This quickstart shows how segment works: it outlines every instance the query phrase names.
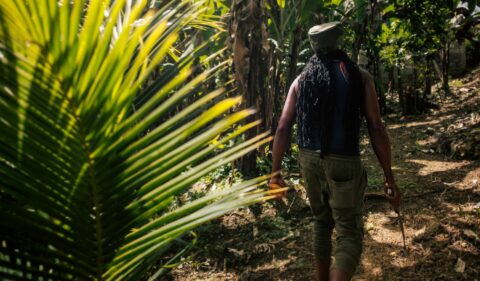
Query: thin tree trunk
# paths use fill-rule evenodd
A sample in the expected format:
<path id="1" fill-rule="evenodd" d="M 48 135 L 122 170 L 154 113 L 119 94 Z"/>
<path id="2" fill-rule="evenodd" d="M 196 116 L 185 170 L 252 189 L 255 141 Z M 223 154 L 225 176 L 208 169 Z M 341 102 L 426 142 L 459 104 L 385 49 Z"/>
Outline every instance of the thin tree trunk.
<path id="1" fill-rule="evenodd" d="M 302 28 L 300 24 L 298 24 L 294 31 L 291 49 L 290 52 L 290 63 L 287 82 L 286 85 L 286 92 L 287 92 L 291 84 L 295 79 L 297 75 L 297 67 L 299 51 L 302 40 Z"/>
<path id="2" fill-rule="evenodd" d="M 376 55 L 374 57 L 374 66 L 376 81 L 376 88 L 378 96 L 379 102 L 380 110 L 382 114 L 385 114 L 386 110 L 386 102 L 384 82 L 383 75 L 381 67 L 381 64 L 378 58 L 380 56 Z"/>
<path id="3" fill-rule="evenodd" d="M 402 114 L 405 115 L 407 115 L 407 110 L 406 103 L 405 92 L 403 88 L 402 78 L 401 76 L 402 74 L 400 69 L 399 68 L 398 75 L 398 88 L 399 102 Z"/>
<path id="4" fill-rule="evenodd" d="M 414 78 L 412 90 L 412 104 L 410 109 L 409 110 L 410 113 L 417 114 L 419 111 L 419 97 L 417 89 L 417 84 L 419 83 L 418 78 L 418 71 L 416 66 L 414 63 L 414 71 L 413 69 L 414 74 Z"/>
<path id="5" fill-rule="evenodd" d="M 436 76 L 435 76 L 438 80 L 436 81 L 442 80 L 443 82 L 443 78 L 442 71 L 436 60 L 434 60 L 432 61 L 433 65 L 433 68 L 435 72 Z"/>
<path id="6" fill-rule="evenodd" d="M 433 64 L 430 59 L 427 59 L 427 71 L 425 75 L 425 86 L 423 94 L 423 101 L 426 101 L 429 96 L 431 96 L 432 92 L 433 77 L 432 76 L 432 66 Z"/>
<path id="7" fill-rule="evenodd" d="M 450 43 L 445 42 L 444 49 L 443 48 L 442 68 L 442 77 L 443 89 L 445 92 L 445 96 L 449 95 L 450 94 L 450 90 L 448 82 L 449 82 L 449 61 Z"/>

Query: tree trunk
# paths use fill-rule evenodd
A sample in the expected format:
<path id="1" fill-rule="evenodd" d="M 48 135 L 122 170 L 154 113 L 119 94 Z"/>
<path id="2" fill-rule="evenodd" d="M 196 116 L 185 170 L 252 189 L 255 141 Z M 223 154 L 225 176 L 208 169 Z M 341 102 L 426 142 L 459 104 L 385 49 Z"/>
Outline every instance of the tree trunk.
<path id="1" fill-rule="evenodd" d="M 443 89 L 445 93 L 445 97 L 446 96 L 450 94 L 450 90 L 448 82 L 449 82 L 449 58 L 450 44 L 446 42 L 445 42 L 443 51 L 442 64 L 442 79 Z"/>
<path id="2" fill-rule="evenodd" d="M 442 71 L 436 60 L 433 60 L 432 63 L 433 65 L 433 69 L 436 75 L 435 77 L 439 80 L 436 81 L 440 81 L 443 80 Z M 439 55 L 440 60 L 441 59 Z"/>
<path id="3" fill-rule="evenodd" d="M 425 76 L 425 86 L 423 94 L 423 99 L 425 102 L 430 95 L 431 97 L 432 91 L 433 80 L 432 73 L 432 67 L 433 63 L 428 59 L 427 60 L 427 70 Z"/>
<path id="4" fill-rule="evenodd" d="M 400 69 L 398 69 L 398 78 L 397 83 L 398 88 L 399 102 L 402 114 L 405 115 L 407 115 L 407 108 L 406 103 L 405 92 L 403 88 L 402 77 L 402 73 Z"/>
<path id="5" fill-rule="evenodd" d="M 407 106 L 409 106 L 408 110 L 411 114 L 415 114 L 418 113 L 419 109 L 418 96 L 417 87 L 418 81 L 417 77 L 418 73 L 417 68 L 414 63 L 414 68 L 413 73 L 414 71 L 413 80 L 413 85 L 411 89 L 411 96 L 412 100 L 410 104 Z"/>
<path id="6" fill-rule="evenodd" d="M 256 108 L 260 111 L 255 115 L 250 117 L 246 122 L 251 122 L 255 120 L 261 119 L 265 122 L 256 130 L 248 130 L 245 135 L 248 140 L 267 128 L 266 121 L 270 122 L 271 115 L 265 114 L 269 111 L 269 105 L 266 99 L 265 77 L 268 69 L 266 60 L 268 52 L 267 33 L 263 1 L 249 0 L 237 0 L 232 2 L 231 13 L 231 18 L 229 24 L 229 29 L 230 35 L 228 43 L 232 50 L 233 56 L 234 75 L 239 92 L 244 98 L 243 108 Z M 245 156 L 239 161 L 238 166 L 241 173 L 247 177 L 253 177 L 257 175 L 256 159 L 258 151 L 253 151 Z"/>
<path id="7" fill-rule="evenodd" d="M 385 91 L 383 75 L 381 64 L 379 60 L 379 56 L 375 54 L 374 59 L 374 73 L 375 73 L 374 77 L 376 77 L 376 88 L 379 101 L 380 110 L 382 114 L 386 114 L 386 102 Z"/>
<path id="8" fill-rule="evenodd" d="M 284 92 L 288 92 L 290 86 L 296 78 L 297 74 L 297 67 L 299 51 L 302 41 L 302 28 L 300 23 L 298 23 L 295 29 L 293 36 L 291 48 L 290 53 L 290 63 L 287 81 L 286 86 L 286 91 Z"/>
<path id="9" fill-rule="evenodd" d="M 399 90 L 399 75 L 400 69 L 398 67 L 394 66 L 392 68 L 393 85 L 393 89 L 398 92 Z"/>

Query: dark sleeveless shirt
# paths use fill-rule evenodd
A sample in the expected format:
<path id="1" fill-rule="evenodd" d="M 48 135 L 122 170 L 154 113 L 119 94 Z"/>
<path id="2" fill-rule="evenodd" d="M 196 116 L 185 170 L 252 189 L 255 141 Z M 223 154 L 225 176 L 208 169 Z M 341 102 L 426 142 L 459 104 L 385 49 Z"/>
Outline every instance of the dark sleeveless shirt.
<path id="1" fill-rule="evenodd" d="M 363 85 L 358 68 L 343 52 L 339 52 L 325 57 L 313 57 L 300 77 L 299 82 L 299 94 L 296 106 L 296 110 L 298 129 L 298 147 L 316 150 L 320 150 L 322 155 L 333 154 L 355 156 L 359 156 L 359 136 L 361 105 L 363 94 Z"/>

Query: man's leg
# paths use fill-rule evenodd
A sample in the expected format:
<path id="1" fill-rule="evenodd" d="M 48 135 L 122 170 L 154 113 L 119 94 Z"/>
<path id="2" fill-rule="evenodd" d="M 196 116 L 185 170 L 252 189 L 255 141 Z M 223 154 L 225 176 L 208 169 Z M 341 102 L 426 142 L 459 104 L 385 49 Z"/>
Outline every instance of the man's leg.
<path id="1" fill-rule="evenodd" d="M 337 236 L 336 240 L 335 257 L 335 262 L 332 268 L 338 271 L 341 271 L 349 276 L 353 275 L 359 262 L 362 251 L 363 230 L 361 221 L 362 217 L 361 213 L 359 214 L 353 209 L 333 209 L 333 214 L 335 222 L 335 228 Z M 334 276 L 345 276 L 337 272 Z M 350 280 L 349 279 L 331 279 L 332 281 L 337 280 Z"/>
<path id="2" fill-rule="evenodd" d="M 329 281 L 329 275 L 331 262 L 331 258 L 332 246 L 331 237 L 333 230 L 334 225 L 332 217 L 331 210 L 328 205 L 324 205 L 320 212 L 316 211 L 314 213 L 314 252 L 316 260 L 317 277 L 319 281 Z M 314 203 L 312 209 L 314 208 L 317 209 L 318 205 Z M 323 201 L 328 203 L 328 200 Z"/>
<path id="3" fill-rule="evenodd" d="M 316 266 L 317 276 L 320 281 L 329 281 L 329 272 L 331 260 L 331 236 L 334 225 L 331 209 L 328 204 L 328 196 L 324 192 L 326 183 L 323 169 L 320 165 L 320 157 L 319 153 L 307 152 L 300 150 L 299 161 L 301 168 L 307 194 L 314 217 L 314 251 L 316 262 Z"/>
<path id="4" fill-rule="evenodd" d="M 351 160 L 347 158 L 340 158 L 338 159 L 330 159 L 326 165 L 328 172 L 327 176 L 329 184 L 328 187 L 330 191 L 330 205 L 332 209 L 332 214 L 335 224 L 336 236 L 336 246 L 334 255 L 335 259 L 330 276 L 330 281 L 337 281 L 350 280 L 354 273 L 359 262 L 362 251 L 363 233 L 363 223 L 362 219 L 363 203 L 363 196 L 367 181 L 365 171 L 359 161 Z"/>
<path id="5" fill-rule="evenodd" d="M 332 269 L 330 272 L 330 281 L 347 281 L 351 280 L 351 275 L 342 270 L 336 269 Z"/>
<path id="6" fill-rule="evenodd" d="M 316 267 L 317 277 L 319 281 L 329 281 L 329 275 L 331 262 L 330 259 L 327 261 L 316 259 Z"/>

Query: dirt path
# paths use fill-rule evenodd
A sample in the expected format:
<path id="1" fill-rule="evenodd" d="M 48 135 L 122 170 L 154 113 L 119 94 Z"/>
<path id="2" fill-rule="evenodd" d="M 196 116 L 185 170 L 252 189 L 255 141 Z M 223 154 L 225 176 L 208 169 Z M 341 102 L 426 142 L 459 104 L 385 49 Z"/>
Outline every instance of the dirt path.
<path id="1" fill-rule="evenodd" d="M 403 215 L 409 253 L 403 253 L 401 235 L 394 214 L 385 202 L 375 199 L 367 200 L 364 213 L 365 229 L 364 251 L 361 263 L 353 280 L 480 280 L 480 161 L 466 160 L 455 160 L 435 151 L 435 144 L 442 132 L 464 120 L 480 113 L 480 94 L 476 85 L 480 84 L 480 71 L 475 79 L 479 84 L 471 83 L 465 92 L 465 85 L 459 83 L 451 89 L 457 94 L 455 99 L 443 101 L 442 109 L 425 116 L 406 118 L 390 115 L 386 119 L 394 153 L 393 168 L 404 194 Z M 206 238 L 199 243 L 196 257 L 171 273 L 171 280 L 313 280 L 312 231 L 312 218 L 300 180 L 294 177 L 289 181 L 296 191 L 288 194 L 285 206 L 275 202 L 236 212 L 202 228 L 199 234 Z M 379 192 L 383 177 L 368 142 L 364 140 L 362 157 L 369 173 L 369 192 Z"/>

